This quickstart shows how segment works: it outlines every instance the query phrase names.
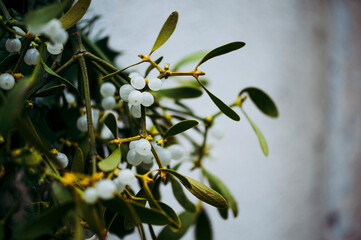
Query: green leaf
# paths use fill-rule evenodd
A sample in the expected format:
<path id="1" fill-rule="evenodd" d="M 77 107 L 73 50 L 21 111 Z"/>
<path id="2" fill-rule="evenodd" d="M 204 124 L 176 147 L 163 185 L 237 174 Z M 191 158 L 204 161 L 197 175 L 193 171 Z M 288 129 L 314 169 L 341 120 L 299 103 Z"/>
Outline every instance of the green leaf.
<path id="1" fill-rule="evenodd" d="M 69 3 L 69 1 L 62 1 L 64 2 L 51 4 L 34 10 L 28 13 L 24 18 L 25 23 L 28 25 L 33 26 L 37 26 L 42 25 L 47 23 L 54 18 L 56 18 L 62 13 L 65 8 Z"/>
<path id="2" fill-rule="evenodd" d="M 77 147 L 75 151 L 75 152 L 72 163 L 71 170 L 72 172 L 83 173 L 84 173 L 84 159 L 82 151 L 80 147 Z"/>
<path id="3" fill-rule="evenodd" d="M 61 84 L 59 85 L 53 86 L 41 91 L 40 91 L 33 95 L 35 97 L 46 97 L 62 93 L 66 87 L 66 85 L 65 84 Z"/>
<path id="4" fill-rule="evenodd" d="M 152 49 L 149 55 L 150 55 L 156 50 L 164 44 L 170 37 L 174 31 L 176 27 L 178 19 L 178 12 L 174 11 L 168 18 L 164 24 L 160 32 Z"/>
<path id="5" fill-rule="evenodd" d="M 239 41 L 237 42 L 232 42 L 214 49 L 211 51 L 205 56 L 204 56 L 202 60 L 197 64 L 196 69 L 202 64 L 212 58 L 228 53 L 239 49 L 246 45 L 245 44 L 244 42 L 239 42 Z"/>
<path id="6" fill-rule="evenodd" d="M 231 208 L 234 216 L 235 218 L 238 214 L 238 208 L 237 203 L 235 199 L 229 190 L 223 183 L 220 179 L 204 169 L 203 167 L 202 169 L 203 173 L 206 177 L 212 189 L 213 189 L 220 193 L 224 196 L 228 203 L 228 207 Z"/>
<path id="7" fill-rule="evenodd" d="M 231 108 L 218 98 L 209 91 L 201 82 L 197 79 L 198 82 L 206 92 L 214 103 L 220 110 L 222 112 L 227 116 L 230 118 L 235 121 L 239 121 L 240 119 L 239 115 Z"/>
<path id="8" fill-rule="evenodd" d="M 103 171 L 111 171 L 115 169 L 117 167 L 121 160 L 121 154 L 120 147 L 119 147 L 115 150 L 114 150 L 112 154 L 98 163 L 98 167 Z"/>
<path id="9" fill-rule="evenodd" d="M 121 199 L 117 197 L 116 197 L 111 200 L 105 201 L 103 201 L 103 205 L 108 209 L 114 212 L 116 212 L 120 215 L 125 217 L 129 219 L 132 219 L 132 215 L 127 206 L 125 202 L 129 204 L 134 208 L 138 215 L 140 219 L 143 223 L 147 223 L 155 225 L 165 225 L 169 223 L 169 221 L 167 217 L 157 209 L 151 208 L 147 208 L 141 204 L 131 201 L 125 199 Z"/>
<path id="10" fill-rule="evenodd" d="M 174 72 L 178 71 L 179 68 L 185 65 L 196 61 L 200 59 L 205 56 L 207 52 L 203 50 L 202 50 L 190 54 L 186 56 L 176 63 L 173 69 L 173 73 Z"/>
<path id="11" fill-rule="evenodd" d="M 199 89 L 193 87 L 185 86 L 183 87 L 172 88 L 166 89 L 162 89 L 156 92 L 155 91 L 156 95 L 159 95 L 165 97 L 176 99 L 195 98 L 196 98 L 202 95 L 202 91 Z"/>
<path id="12" fill-rule="evenodd" d="M 226 208 L 227 206 L 227 202 L 225 198 L 220 194 L 214 190 L 199 182 L 189 177 L 186 177 L 190 184 L 191 184 L 191 188 L 186 187 L 188 190 L 190 192 L 196 197 L 202 201 L 211 205 L 218 208 Z"/>
<path id="13" fill-rule="evenodd" d="M 173 178 L 171 178 L 171 180 L 172 190 L 175 197 L 178 202 L 186 211 L 190 212 L 194 212 L 196 211 L 196 207 L 187 197 L 184 192 L 182 187 L 178 181 Z"/>
<path id="14" fill-rule="evenodd" d="M 177 232 L 173 232 L 169 226 L 163 228 L 158 237 L 158 240 L 176 240 L 180 239 L 185 235 L 188 230 L 193 224 L 196 221 L 198 213 L 182 212 L 179 216 L 181 223 L 181 227 L 179 231 Z"/>
<path id="15" fill-rule="evenodd" d="M 2 73 L 6 71 L 13 65 L 17 62 L 20 56 L 20 53 L 14 53 L 10 54 L 5 58 L 1 61 L 0 66 L 0 72 Z"/>
<path id="16" fill-rule="evenodd" d="M 248 93 L 249 96 L 254 103 L 258 108 L 261 111 L 265 114 L 271 117 L 275 118 L 279 116 L 278 110 L 277 107 L 272 99 L 264 92 L 260 89 L 254 87 L 250 87 L 242 90 L 239 95 L 240 95 L 245 92 Z"/>
<path id="17" fill-rule="evenodd" d="M 186 176 L 184 176 L 174 170 L 170 169 L 162 168 L 163 169 L 159 169 L 159 171 L 165 172 L 172 175 L 180 180 L 181 183 L 188 188 L 191 188 L 192 187 Z"/>
<path id="18" fill-rule="evenodd" d="M 146 71 L 145 72 L 144 78 L 145 77 L 149 76 L 148 75 L 155 67 L 154 65 L 150 64 Z M 156 62 L 154 63 L 158 64 L 163 60 L 163 56 L 162 56 L 153 62 Z"/>
<path id="19" fill-rule="evenodd" d="M 178 231 L 181 227 L 181 222 L 179 217 L 171 207 L 164 203 L 159 201 L 157 201 L 157 202 L 162 209 L 166 214 L 167 216 L 173 220 L 169 224 L 171 228 L 173 228 L 174 231 Z"/>
<path id="20" fill-rule="evenodd" d="M 243 109 L 242 107 L 241 109 L 242 111 L 245 116 L 251 125 L 255 132 L 257 136 L 262 150 L 265 156 L 268 156 L 269 154 L 268 144 L 267 143 L 265 138 L 260 130 L 254 123 L 246 113 Z"/>
<path id="21" fill-rule="evenodd" d="M 199 214 L 196 223 L 195 230 L 195 234 L 196 240 L 212 240 L 212 229 L 210 220 L 208 216 L 208 215 L 204 209 L 202 209 L 202 210 Z"/>
<path id="22" fill-rule="evenodd" d="M 80 202 L 81 209 L 82 213 L 82 217 L 86 222 L 89 226 L 89 228 L 93 231 L 99 236 L 100 236 L 104 233 L 105 225 L 103 217 L 103 215 L 101 215 L 97 205 L 89 205 L 81 201 Z"/>
<path id="23" fill-rule="evenodd" d="M 49 67 L 46 64 L 42 59 L 41 62 L 41 63 L 45 71 L 50 74 L 58 78 L 63 81 L 75 91 L 76 91 L 79 96 L 80 94 L 77 88 L 70 82 L 66 79 L 62 77 L 55 72 Z"/>
<path id="24" fill-rule="evenodd" d="M 223 219 L 227 220 L 228 218 L 228 208 L 224 208 L 226 209 L 218 209 L 217 208 L 218 212 Z"/>
<path id="25" fill-rule="evenodd" d="M 196 126 L 199 124 L 198 121 L 194 120 L 185 120 L 181 121 L 171 127 L 164 133 L 163 138 L 164 139 L 168 138 L 183 132 Z"/>
<path id="26" fill-rule="evenodd" d="M 59 221 L 65 216 L 68 211 L 74 208 L 74 202 L 69 202 L 71 203 L 66 203 L 57 207 L 52 208 L 29 222 L 24 226 L 17 230 L 15 236 L 16 239 L 29 240 L 35 239 L 45 234 L 50 231 L 54 227 L 59 226 Z"/>
<path id="27" fill-rule="evenodd" d="M 62 24 L 63 28 L 67 30 L 68 29 L 75 25 L 85 14 L 87 11 L 91 2 L 91 0 L 78 0 L 59 20 Z"/>
<path id="28" fill-rule="evenodd" d="M 100 122 L 104 122 L 104 123 L 112 133 L 115 139 L 116 138 L 118 137 L 118 130 L 116 117 L 111 113 L 109 113 L 101 119 Z"/>

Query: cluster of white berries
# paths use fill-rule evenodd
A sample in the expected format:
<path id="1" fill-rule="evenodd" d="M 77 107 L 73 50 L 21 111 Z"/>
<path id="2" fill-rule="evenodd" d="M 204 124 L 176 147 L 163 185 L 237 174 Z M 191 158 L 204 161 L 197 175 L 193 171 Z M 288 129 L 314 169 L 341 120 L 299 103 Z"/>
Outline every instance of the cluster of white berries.
<path id="1" fill-rule="evenodd" d="M 111 83 L 110 82 L 106 82 L 101 85 L 100 92 L 103 98 L 101 104 L 104 110 L 110 110 L 114 109 L 117 105 L 114 95 L 116 91 L 116 87 Z"/>
<path id="2" fill-rule="evenodd" d="M 153 154 L 151 151 L 151 144 L 152 144 L 160 160 L 164 166 L 169 165 L 172 159 L 176 160 L 180 160 L 184 157 L 185 153 L 184 149 L 181 145 L 177 144 L 172 145 L 168 148 L 164 148 L 159 146 L 154 142 L 150 143 L 147 139 L 141 139 L 130 142 L 129 147 L 129 151 L 126 158 L 128 163 L 134 166 L 137 166 L 141 164 L 152 164 L 154 159 L 155 159 Z"/>
<path id="3" fill-rule="evenodd" d="M 157 78 L 151 78 L 147 79 L 143 78 L 138 72 L 133 72 L 129 74 L 130 80 L 131 78 L 130 84 L 126 84 L 122 86 L 119 90 L 119 94 L 122 100 L 131 104 L 130 111 L 135 118 L 141 118 L 141 105 L 147 107 L 151 106 L 154 102 L 154 97 L 150 92 L 146 91 L 141 91 L 145 88 L 146 84 L 151 91 L 157 91 L 161 88 L 162 84 L 161 80 Z"/>
<path id="4" fill-rule="evenodd" d="M 129 169 L 124 169 L 119 172 L 117 177 L 112 180 L 108 179 L 102 179 L 97 182 L 95 186 L 96 187 L 89 187 L 83 192 L 83 196 L 82 196 L 84 201 L 89 204 L 93 204 L 97 202 L 98 199 L 107 200 L 109 200 L 113 198 L 115 193 L 118 192 L 120 193 L 124 191 L 126 185 L 130 185 L 135 179 L 135 174 Z"/>
<path id="5" fill-rule="evenodd" d="M 0 75 L 0 88 L 6 90 L 10 90 L 14 87 L 15 83 L 15 79 L 12 74 L 6 73 L 4 73 Z"/>
<path id="6" fill-rule="evenodd" d="M 52 19 L 47 23 L 42 25 L 30 26 L 29 27 L 30 32 L 34 33 L 35 34 L 43 34 L 49 38 L 50 40 L 47 45 L 47 49 L 49 53 L 56 55 L 62 52 L 63 48 L 63 46 L 67 40 L 68 38 L 68 33 L 64 30 L 60 21 L 56 19 Z"/>

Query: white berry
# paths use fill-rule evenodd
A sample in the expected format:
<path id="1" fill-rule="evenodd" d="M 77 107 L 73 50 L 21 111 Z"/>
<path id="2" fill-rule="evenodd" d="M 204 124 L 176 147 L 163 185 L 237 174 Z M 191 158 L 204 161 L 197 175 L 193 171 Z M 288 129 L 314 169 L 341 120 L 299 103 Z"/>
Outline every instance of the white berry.
<path id="1" fill-rule="evenodd" d="M 1 88 L 5 90 L 9 90 L 13 88 L 15 84 L 15 80 L 13 76 L 12 75 L 8 73 L 5 73 L 0 75 L 0 88 Z"/>
<path id="2" fill-rule="evenodd" d="M 184 149 L 181 145 L 177 144 L 171 146 L 167 149 L 171 152 L 172 159 L 177 160 L 179 160 L 183 158 L 185 154 L 185 150 Z"/>
<path id="3" fill-rule="evenodd" d="M 65 44 L 68 38 L 68 34 L 65 30 L 61 30 L 63 31 L 60 31 L 56 34 L 49 36 L 50 39 L 55 43 Z"/>
<path id="4" fill-rule="evenodd" d="M 64 47 L 63 44 L 59 43 L 54 43 L 48 42 L 47 47 L 48 52 L 51 54 L 56 55 L 60 54 L 63 50 Z"/>
<path id="5" fill-rule="evenodd" d="M 37 64 L 37 63 L 39 59 L 39 53 L 37 49 L 33 48 L 29 49 L 28 49 L 24 57 L 24 60 L 27 65 L 33 65 Z"/>
<path id="6" fill-rule="evenodd" d="M 111 83 L 110 82 L 106 82 L 101 85 L 100 92 L 103 97 L 114 96 L 114 95 L 116 91 L 116 87 Z"/>
<path id="7" fill-rule="evenodd" d="M 139 165 L 142 161 L 142 160 L 139 156 L 141 155 L 137 154 L 137 153 L 135 149 L 131 149 L 127 154 L 127 162 L 132 165 L 135 166 Z"/>
<path id="8" fill-rule="evenodd" d="M 151 149 L 151 145 L 149 141 L 145 139 L 140 139 L 137 143 L 136 147 L 135 149 L 137 153 L 144 156 L 150 153 Z"/>
<path id="9" fill-rule="evenodd" d="M 142 92 L 142 105 L 146 107 L 147 107 L 151 106 L 154 102 L 154 98 L 152 94 L 148 92 Z"/>
<path id="10" fill-rule="evenodd" d="M 88 130 L 87 122 L 87 118 L 86 115 L 82 115 L 84 116 L 79 117 L 76 124 L 78 129 L 82 132 L 87 132 Z"/>
<path id="11" fill-rule="evenodd" d="M 135 179 L 135 174 L 129 169 L 123 169 L 125 170 L 121 170 L 118 174 L 118 178 L 119 182 L 125 185 L 130 185 Z"/>
<path id="12" fill-rule="evenodd" d="M 113 181 L 115 184 L 117 188 L 117 191 L 121 193 L 122 192 L 125 190 L 126 186 L 126 185 L 121 183 L 118 178 L 114 178 L 116 179 L 113 179 Z"/>
<path id="13" fill-rule="evenodd" d="M 82 197 L 84 201 L 88 204 L 92 204 L 96 203 L 96 202 L 98 199 L 98 195 L 96 189 L 92 187 L 88 187 L 83 193 L 83 196 Z"/>
<path id="14" fill-rule="evenodd" d="M 57 162 L 56 164 L 55 164 L 57 168 L 62 169 L 66 168 L 69 162 L 69 161 L 67 157 L 64 153 L 61 153 L 59 152 L 56 157 L 58 161 Z"/>
<path id="15" fill-rule="evenodd" d="M 170 162 L 172 157 L 171 152 L 167 149 L 161 148 L 157 153 L 159 157 L 159 158 L 163 165 L 169 165 Z"/>
<path id="16" fill-rule="evenodd" d="M 131 72 L 128 76 L 130 77 L 128 78 L 133 78 L 137 76 L 142 76 L 137 72 Z"/>
<path id="17" fill-rule="evenodd" d="M 20 27 L 14 26 L 13 29 L 17 32 L 21 34 L 25 34 L 25 33 Z M 16 35 L 16 38 L 22 38 L 22 36 L 18 35 Z"/>
<path id="18" fill-rule="evenodd" d="M 119 90 L 119 94 L 122 99 L 127 102 L 128 102 L 128 98 L 130 93 L 135 90 L 130 84 L 124 84 Z"/>
<path id="19" fill-rule="evenodd" d="M 98 195 L 101 199 L 106 200 L 112 199 L 117 188 L 115 184 L 112 180 L 108 179 L 103 179 L 99 181 L 98 181 L 96 185 L 96 190 Z"/>
<path id="20" fill-rule="evenodd" d="M 210 130 L 210 132 L 213 137 L 217 139 L 219 139 L 223 138 L 225 132 L 224 128 L 220 125 L 213 125 Z"/>
<path id="21" fill-rule="evenodd" d="M 141 118 L 141 107 L 140 105 L 136 106 L 132 105 L 130 109 L 130 111 L 134 118 Z"/>
<path id="22" fill-rule="evenodd" d="M 137 144 L 138 140 L 133 140 L 135 141 L 131 141 L 129 144 L 129 149 L 135 149 L 135 148 Z"/>
<path id="23" fill-rule="evenodd" d="M 155 78 L 155 77 L 153 78 L 149 78 L 148 81 L 148 86 L 151 90 L 156 91 L 160 90 L 162 86 L 162 82 L 159 78 Z"/>
<path id="24" fill-rule="evenodd" d="M 76 103 L 76 99 L 74 95 L 72 93 L 66 92 L 64 95 L 68 104 L 72 105 Z"/>
<path id="25" fill-rule="evenodd" d="M 15 38 L 16 39 L 7 39 L 5 43 L 5 47 L 7 51 L 11 53 L 14 52 L 18 52 L 21 48 L 21 43 L 19 39 Z"/>
<path id="26" fill-rule="evenodd" d="M 131 84 L 134 88 L 139 90 L 144 88 L 146 84 L 146 83 L 144 78 L 140 76 L 136 76 L 132 78 L 131 79 Z"/>
<path id="27" fill-rule="evenodd" d="M 113 109 L 116 105 L 116 102 L 114 97 L 113 96 L 110 96 L 103 98 L 101 103 L 101 107 L 102 106 L 104 110 L 109 110 Z"/>
<path id="28" fill-rule="evenodd" d="M 149 153 L 142 158 L 142 162 L 146 164 L 148 164 L 153 163 L 154 159 L 155 159 L 153 153 L 151 152 Z"/>
<path id="29" fill-rule="evenodd" d="M 140 91 L 136 90 L 135 90 L 131 92 L 128 97 L 129 103 L 134 106 L 137 106 L 141 104 L 143 99 L 142 100 L 142 95 Z"/>

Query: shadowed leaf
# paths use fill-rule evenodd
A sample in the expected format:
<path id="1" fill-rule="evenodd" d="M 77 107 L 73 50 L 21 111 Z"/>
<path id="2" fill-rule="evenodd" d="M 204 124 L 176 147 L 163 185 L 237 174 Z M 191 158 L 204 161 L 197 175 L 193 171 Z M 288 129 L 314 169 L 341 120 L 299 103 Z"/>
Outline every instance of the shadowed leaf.
<path id="1" fill-rule="evenodd" d="M 111 113 L 109 113 L 101 119 L 100 122 L 104 122 L 104 123 L 112 133 L 115 139 L 116 138 L 118 137 L 118 130 L 116 117 Z"/>
<path id="2" fill-rule="evenodd" d="M 77 147 L 75 151 L 75 152 L 72 163 L 71 170 L 72 172 L 83 173 L 84 173 L 84 159 L 82 151 L 80 147 Z"/>
<path id="3" fill-rule="evenodd" d="M 208 215 L 204 209 L 202 209 L 202 210 L 199 214 L 196 222 L 195 231 L 195 239 L 198 240 L 212 240 L 212 232 L 211 223 L 209 218 Z"/>
<path id="4" fill-rule="evenodd" d="M 41 91 L 40 91 L 35 94 L 34 93 L 34 97 L 46 97 L 62 93 L 66 87 L 66 85 L 65 84 L 61 84 L 59 85 L 53 86 Z"/>
<path id="5" fill-rule="evenodd" d="M 183 188 L 179 182 L 173 178 L 171 178 L 171 180 L 172 190 L 175 197 L 178 202 L 183 208 L 189 212 L 194 212 L 196 211 L 196 207 L 187 197 L 183 191 Z"/>
<path id="6" fill-rule="evenodd" d="M 179 99 L 192 98 L 196 98 L 202 95 L 202 91 L 199 89 L 192 87 L 185 86 L 183 87 L 172 88 L 166 89 L 162 89 L 156 92 L 156 94 L 161 96 L 170 98 Z"/>
<path id="7" fill-rule="evenodd" d="M 174 31 L 176 27 L 178 19 L 178 12 L 174 11 L 168 18 L 164 24 L 160 32 L 152 49 L 149 55 L 151 54 L 165 43 L 170 37 Z"/>
<path id="8" fill-rule="evenodd" d="M 61 22 L 64 29 L 68 29 L 76 24 L 84 15 L 87 11 L 91 2 L 91 0 L 78 0 L 59 20 Z"/>
<path id="9" fill-rule="evenodd" d="M 170 227 L 168 226 L 164 228 L 163 228 L 158 237 L 158 240 L 176 240 L 180 239 L 185 235 L 188 230 L 193 224 L 196 221 L 198 213 L 182 212 L 179 216 L 181 223 L 182 226 L 181 226 L 180 230 L 176 232 L 172 231 Z"/>

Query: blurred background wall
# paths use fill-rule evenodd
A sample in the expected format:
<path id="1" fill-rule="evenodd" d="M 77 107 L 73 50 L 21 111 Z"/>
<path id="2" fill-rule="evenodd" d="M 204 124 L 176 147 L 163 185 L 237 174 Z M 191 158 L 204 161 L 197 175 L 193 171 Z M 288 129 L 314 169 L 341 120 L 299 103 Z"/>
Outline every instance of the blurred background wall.
<path id="1" fill-rule="evenodd" d="M 248 43 L 243 49 L 212 60 L 200 68 L 211 81 L 210 90 L 227 103 L 233 102 L 241 89 L 248 86 L 256 86 L 266 91 L 277 103 L 280 113 L 279 119 L 270 119 L 260 113 L 251 102 L 246 102 L 244 107 L 266 137 L 270 150 L 270 157 L 263 157 L 256 136 L 244 117 L 237 123 L 222 116 L 216 124 L 224 127 L 226 134 L 221 141 L 213 140 L 214 154 L 206 164 L 207 168 L 220 178 L 234 194 L 239 204 L 240 212 L 236 219 L 222 220 L 215 209 L 207 207 L 211 216 L 215 239 L 283 240 L 344 239 L 361 239 L 361 49 L 361 0 L 280 0 L 276 1 L 256 0 L 251 1 L 241 0 L 208 1 L 174 0 L 93 0 L 87 19 L 97 15 L 102 15 L 94 32 L 102 31 L 100 35 L 110 35 L 110 46 L 124 53 L 117 60 L 118 66 L 127 66 L 138 61 L 137 55 L 149 52 L 163 23 L 172 11 L 179 11 L 179 21 L 176 31 L 165 45 L 155 53 L 153 57 L 165 56 L 165 62 L 172 64 L 187 54 L 202 49 L 211 49 L 232 41 L 243 41 Z M 204 116 L 217 111 L 208 97 L 204 96 L 198 100 L 188 102 Z M 167 188 L 162 194 L 167 200 L 172 199 L 171 193 L 167 194 Z M 180 213 L 181 207 L 174 201 L 170 204 Z M 194 234 L 190 231 L 183 239 L 192 239 Z M 125 239 L 138 239 L 136 235 Z"/>

